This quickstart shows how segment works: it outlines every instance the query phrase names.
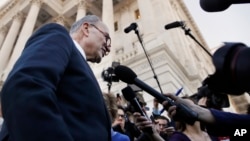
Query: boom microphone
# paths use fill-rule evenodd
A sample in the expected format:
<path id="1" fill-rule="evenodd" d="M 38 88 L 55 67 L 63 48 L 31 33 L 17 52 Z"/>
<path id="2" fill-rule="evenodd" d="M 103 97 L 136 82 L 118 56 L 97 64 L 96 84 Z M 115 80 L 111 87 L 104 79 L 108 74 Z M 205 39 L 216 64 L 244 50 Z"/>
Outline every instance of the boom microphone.
<path id="1" fill-rule="evenodd" d="M 180 27 L 184 26 L 184 21 L 177 21 L 173 22 L 169 24 L 165 25 L 165 29 L 167 30 L 173 28 Z"/>
<path id="2" fill-rule="evenodd" d="M 228 8 L 228 6 L 229 8 L 231 4 L 237 4 L 250 3 L 250 0 L 200 0 L 200 5 L 203 10 L 209 12 L 217 12 L 222 11 Z"/>
<path id="3" fill-rule="evenodd" d="M 193 111 L 185 105 L 181 104 L 177 104 L 169 98 L 163 95 L 145 83 L 139 79 L 138 79 L 136 74 L 129 68 L 125 66 L 120 65 L 116 67 L 114 71 L 117 77 L 122 81 L 129 84 L 134 84 L 141 88 L 143 90 L 147 92 L 154 97 L 161 103 L 164 101 L 168 101 L 168 104 L 171 106 L 176 105 L 177 107 L 177 111 L 178 111 L 176 116 L 177 120 L 185 119 L 186 123 L 191 124 L 192 124 L 198 119 L 198 115 L 197 113 Z"/>
<path id="4" fill-rule="evenodd" d="M 128 27 L 124 29 L 125 34 L 126 33 L 128 33 L 132 30 L 134 30 L 138 27 L 137 23 L 131 23 Z"/>

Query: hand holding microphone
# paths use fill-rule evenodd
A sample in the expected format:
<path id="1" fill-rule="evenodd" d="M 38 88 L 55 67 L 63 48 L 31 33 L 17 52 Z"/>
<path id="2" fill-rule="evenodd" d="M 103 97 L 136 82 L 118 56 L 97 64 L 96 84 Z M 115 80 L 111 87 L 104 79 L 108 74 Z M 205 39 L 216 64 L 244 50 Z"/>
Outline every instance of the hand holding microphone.
<path id="1" fill-rule="evenodd" d="M 145 111 L 143 111 L 141 106 L 137 98 L 136 99 L 136 95 L 132 88 L 129 86 L 125 87 L 123 90 L 122 88 L 122 93 L 125 99 L 130 102 L 130 103 L 133 107 L 136 112 L 138 112 L 143 116 L 147 118 L 149 117 L 145 114 Z"/>
<path id="2" fill-rule="evenodd" d="M 146 118 L 148 121 L 149 123 L 150 120 L 145 112 L 144 110 L 143 112 L 141 105 L 140 105 L 138 100 L 137 100 L 135 92 L 134 92 L 130 86 L 128 86 L 123 89 L 122 90 L 123 95 L 126 100 L 130 102 L 130 103 L 133 107 L 136 113 L 137 112 L 141 114 L 139 115 L 143 115 L 141 116 L 145 117 L 140 120 L 145 120 L 144 118 Z M 152 129 L 153 128 L 149 127 L 146 126 L 143 130 L 143 131 L 148 133 L 151 134 L 153 133 Z M 139 119 L 139 116 L 137 116 L 137 119 Z"/>
<path id="3" fill-rule="evenodd" d="M 120 65 L 115 68 L 115 73 L 118 78 L 122 81 L 129 84 L 134 84 L 141 88 L 143 90 L 147 92 L 154 97 L 161 103 L 165 101 L 169 102 L 168 103 L 168 106 L 174 106 L 174 105 L 179 108 L 178 109 L 177 117 L 179 117 L 186 121 L 188 124 L 192 124 L 197 120 L 198 116 L 198 114 L 185 105 L 181 103 L 176 103 L 171 99 L 170 98 L 163 95 L 145 83 L 139 79 L 138 79 L 136 74 L 129 68 L 125 66 Z"/>
<path id="4" fill-rule="evenodd" d="M 214 117 L 208 108 L 204 108 L 198 105 L 193 103 L 186 99 L 183 99 L 179 97 L 172 94 L 163 94 L 166 96 L 170 98 L 175 101 L 176 105 L 169 105 L 167 100 L 162 103 L 164 107 L 164 108 L 168 110 L 168 114 L 169 114 L 171 118 L 175 118 L 177 115 L 177 118 L 180 118 L 178 114 L 178 104 L 182 104 L 185 105 L 191 110 L 196 112 L 198 117 L 197 118 L 198 120 L 203 122 L 206 123 L 213 123 L 215 122 L 215 118 Z"/>

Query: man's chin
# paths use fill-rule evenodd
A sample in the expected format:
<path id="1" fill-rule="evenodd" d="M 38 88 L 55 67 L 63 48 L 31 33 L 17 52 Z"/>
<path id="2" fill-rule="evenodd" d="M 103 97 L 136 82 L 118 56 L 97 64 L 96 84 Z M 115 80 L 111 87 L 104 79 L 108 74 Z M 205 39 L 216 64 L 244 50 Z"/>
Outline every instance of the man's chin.
<path id="1" fill-rule="evenodd" d="M 96 60 L 96 63 L 100 63 L 101 62 L 101 58 L 100 58 Z"/>
<path id="2" fill-rule="evenodd" d="M 94 63 L 100 63 L 102 59 L 103 58 L 99 57 L 97 58 L 93 58 L 86 60 L 91 62 Z"/>

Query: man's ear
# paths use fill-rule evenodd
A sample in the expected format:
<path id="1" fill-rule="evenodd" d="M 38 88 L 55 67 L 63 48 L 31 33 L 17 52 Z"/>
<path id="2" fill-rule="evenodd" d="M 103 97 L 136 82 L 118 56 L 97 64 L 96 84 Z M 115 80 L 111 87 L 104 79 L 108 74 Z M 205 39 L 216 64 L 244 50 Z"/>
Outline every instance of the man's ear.
<path id="1" fill-rule="evenodd" d="M 81 31 L 82 31 L 84 35 L 88 36 L 89 32 L 89 24 L 87 23 L 83 23 L 81 26 Z"/>

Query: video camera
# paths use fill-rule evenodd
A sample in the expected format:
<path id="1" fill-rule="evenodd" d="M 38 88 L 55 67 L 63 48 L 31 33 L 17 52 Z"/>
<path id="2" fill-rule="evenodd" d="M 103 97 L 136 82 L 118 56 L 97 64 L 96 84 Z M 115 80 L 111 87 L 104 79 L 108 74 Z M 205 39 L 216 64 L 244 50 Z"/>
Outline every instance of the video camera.
<path id="1" fill-rule="evenodd" d="M 208 108 L 214 108 L 212 109 L 222 110 L 222 108 L 226 108 L 230 106 L 229 101 L 227 94 L 223 93 L 216 92 L 208 88 L 209 87 L 205 84 L 203 84 L 200 88 L 199 86 L 197 93 L 196 93 L 190 98 L 193 98 L 197 103 L 201 98 L 205 97 L 206 99 L 206 106 L 204 105 L 202 105 Z"/>
<path id="2" fill-rule="evenodd" d="M 115 82 L 119 82 L 119 78 L 115 75 L 114 70 L 119 64 L 120 66 L 120 63 L 118 62 L 112 62 L 112 66 L 107 68 L 105 71 L 104 69 L 101 75 L 104 81 L 108 82 L 109 83 Z"/>
<path id="3" fill-rule="evenodd" d="M 212 60 L 216 70 L 214 74 L 208 76 L 203 82 L 203 83 L 207 85 L 210 90 L 217 93 L 223 93 L 233 95 L 240 95 L 244 93 L 244 92 L 248 92 L 249 94 L 250 88 L 250 62 L 248 62 L 250 59 L 250 48 L 245 45 L 246 44 L 238 43 L 226 42 L 224 45 L 215 52 L 212 58 Z"/>

